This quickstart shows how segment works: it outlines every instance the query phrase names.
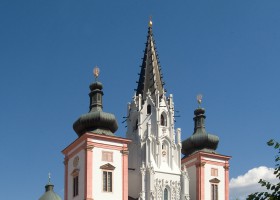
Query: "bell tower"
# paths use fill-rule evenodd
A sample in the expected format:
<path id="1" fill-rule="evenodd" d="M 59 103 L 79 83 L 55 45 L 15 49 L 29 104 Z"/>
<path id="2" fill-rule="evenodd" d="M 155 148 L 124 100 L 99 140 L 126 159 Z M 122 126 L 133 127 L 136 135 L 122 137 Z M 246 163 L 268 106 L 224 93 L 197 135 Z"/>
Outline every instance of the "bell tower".
<path id="1" fill-rule="evenodd" d="M 103 93 L 103 84 L 97 80 L 99 73 L 99 68 L 94 68 L 95 81 L 90 86 L 90 91 L 89 95 L 90 99 L 89 112 L 80 116 L 73 124 L 73 128 L 79 137 L 62 151 L 63 155 L 64 153 L 65 177 L 64 200 L 74 200 L 78 199 L 89 200 L 99 199 L 114 200 L 128 200 L 128 150 L 127 145 L 131 141 L 125 138 L 117 137 L 114 134 L 118 128 L 117 122 L 113 114 L 104 112 L 102 103 Z"/>
<path id="2" fill-rule="evenodd" d="M 157 53 L 152 28 L 152 22 L 150 19 L 148 30 L 147 40 L 136 92 L 127 108 L 127 131 L 126 136 L 133 141 L 129 145 L 128 181 L 129 185 L 128 191 L 130 199 L 151 200 L 188 199 L 188 194 L 189 182 L 186 170 L 181 170 L 181 131 L 178 127 L 175 132 L 174 113 L 174 103 L 172 93 L 167 97 L 164 88 L 164 84 L 160 64 Z"/>
<path id="3" fill-rule="evenodd" d="M 182 166 L 187 169 L 190 176 L 190 195 L 192 200 L 202 200 L 206 199 L 217 200 L 223 199 L 224 200 L 229 200 L 229 161 L 231 157 L 219 154 L 216 151 L 219 141 L 219 137 L 215 135 L 206 132 L 205 123 L 205 109 L 200 107 L 202 96 L 198 95 L 197 99 L 199 103 L 199 107 L 194 111 L 194 131 L 192 135 L 187 139 L 183 141 L 182 146 L 182 153 L 185 155 L 182 160 Z"/>

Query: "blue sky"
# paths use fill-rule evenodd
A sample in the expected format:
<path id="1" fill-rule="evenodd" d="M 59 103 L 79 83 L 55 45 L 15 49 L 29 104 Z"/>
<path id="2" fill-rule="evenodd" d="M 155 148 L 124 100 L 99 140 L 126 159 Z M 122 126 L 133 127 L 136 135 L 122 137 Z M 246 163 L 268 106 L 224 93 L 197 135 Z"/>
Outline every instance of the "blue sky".
<path id="1" fill-rule="evenodd" d="M 125 124 L 121 123 L 126 113 L 126 106 L 134 94 L 145 43 L 149 16 L 153 17 L 153 29 L 167 91 L 174 95 L 175 107 L 181 117 L 177 119 L 176 127 L 182 128 L 182 138 L 185 139 L 193 133 L 193 111 L 197 106 L 195 98 L 198 93 L 202 93 L 204 97 L 202 106 L 206 109 L 206 129 L 220 137 L 218 152 L 227 155 L 231 155 L 230 177 L 234 178 L 246 174 L 249 170 L 262 166 L 273 167 L 274 151 L 265 144 L 271 137 L 279 141 L 280 128 L 278 115 L 280 98 L 279 68 L 280 64 L 280 0 L 236 0 L 232 1 L 216 0 L 160 1 L 134 0 L 106 1 L 82 0 L 37 0 L 32 1 L 0 0 L 0 120 L 1 146 L 0 163 L 2 196 L 7 200 L 18 199 L 38 199 L 43 193 L 49 171 L 52 173 L 52 181 L 55 185 L 55 189 L 62 197 L 64 169 L 62 150 L 77 137 L 72 128 L 73 122 L 82 114 L 88 111 L 89 100 L 88 95 L 88 86 L 94 79 L 91 71 L 95 65 L 99 65 L 101 70 L 100 78 L 104 86 L 104 110 L 115 114 L 119 123 L 118 136 L 125 136 Z M 235 192 L 234 197 L 242 195 Z"/>

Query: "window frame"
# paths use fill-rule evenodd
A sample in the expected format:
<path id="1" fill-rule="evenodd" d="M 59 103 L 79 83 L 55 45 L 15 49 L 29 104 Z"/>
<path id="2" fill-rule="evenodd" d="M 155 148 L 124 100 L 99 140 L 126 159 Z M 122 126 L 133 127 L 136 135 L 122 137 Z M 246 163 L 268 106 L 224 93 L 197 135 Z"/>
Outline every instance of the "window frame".
<path id="1" fill-rule="evenodd" d="M 108 193 L 112 193 L 113 191 L 113 171 L 111 170 L 102 170 L 102 191 Z M 106 181 L 104 181 L 104 176 L 106 173 Z M 110 180 L 109 178 L 109 174 L 111 175 Z"/>
<path id="2" fill-rule="evenodd" d="M 169 191 L 167 187 L 165 187 L 165 189 L 163 191 L 163 200 L 169 200 Z"/>
<path id="3" fill-rule="evenodd" d="M 212 183 L 211 184 L 211 200 L 218 200 L 219 195 L 219 191 L 218 184 Z"/>
<path id="4" fill-rule="evenodd" d="M 147 115 L 151 115 L 151 111 L 152 109 L 150 104 L 148 104 L 147 107 Z"/>
<path id="5" fill-rule="evenodd" d="M 102 192 L 105 192 L 109 193 L 113 192 L 113 184 L 114 178 L 113 180 L 114 174 L 114 172 L 113 174 L 115 168 L 112 164 L 108 163 L 104 165 L 103 165 L 100 167 L 102 175 L 101 174 L 102 188 Z M 108 176 L 109 178 L 108 174 L 111 174 L 111 178 L 109 182 L 108 180 Z M 109 192 L 108 189 L 108 184 L 111 183 L 110 188 L 111 188 Z M 104 175 L 106 172 L 106 182 L 104 179 Z M 105 186 L 104 184 L 106 184 L 106 188 Z"/>
<path id="6" fill-rule="evenodd" d="M 218 169 L 216 168 L 211 168 L 211 176 L 218 177 Z"/>
<path id="7" fill-rule="evenodd" d="M 167 125 L 167 117 L 165 112 L 162 112 L 160 116 L 160 125 L 166 127 Z"/>
<path id="8" fill-rule="evenodd" d="M 72 173 L 71 172 L 72 178 L 72 189 L 73 189 L 72 193 L 73 197 L 75 197 L 79 195 L 79 171 L 78 169 L 74 169 Z"/>

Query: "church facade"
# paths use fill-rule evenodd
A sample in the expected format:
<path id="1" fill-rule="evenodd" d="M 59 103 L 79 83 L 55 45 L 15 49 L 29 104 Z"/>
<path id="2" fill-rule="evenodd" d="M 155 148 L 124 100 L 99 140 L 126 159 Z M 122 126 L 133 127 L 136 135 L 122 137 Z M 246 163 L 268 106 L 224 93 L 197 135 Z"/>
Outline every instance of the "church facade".
<path id="1" fill-rule="evenodd" d="M 147 40 L 136 92 L 127 108 L 127 129 L 126 138 L 118 137 L 114 134 L 118 128 L 117 122 L 113 114 L 104 112 L 102 103 L 103 93 L 103 84 L 98 81 L 99 71 L 97 67 L 94 71 L 96 80 L 90 86 L 89 98 L 90 98 L 89 112 L 80 116 L 72 126 L 79 137 L 62 151 L 64 155 L 65 177 L 64 200 L 180 200 L 229 200 L 228 184 L 229 180 L 229 157 L 216 153 L 219 140 L 217 136 L 207 133 L 205 129 L 205 110 L 199 107 L 194 111 L 194 133 L 185 140 L 181 141 L 181 129 L 175 127 L 173 94 L 167 96 L 164 88 L 164 84 L 155 44 L 152 28 L 152 21 L 149 22 Z"/>

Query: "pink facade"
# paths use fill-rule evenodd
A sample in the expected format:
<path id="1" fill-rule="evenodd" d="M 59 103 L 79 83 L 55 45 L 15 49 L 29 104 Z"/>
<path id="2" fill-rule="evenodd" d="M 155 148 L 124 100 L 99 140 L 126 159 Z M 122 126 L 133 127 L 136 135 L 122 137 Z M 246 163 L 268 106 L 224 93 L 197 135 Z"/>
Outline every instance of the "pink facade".
<path id="1" fill-rule="evenodd" d="M 211 182 L 215 182 L 219 187 L 218 194 L 219 199 L 229 200 L 229 162 L 230 156 L 220 155 L 221 154 L 208 153 L 200 151 L 182 159 L 182 167 L 186 167 L 189 172 L 190 167 L 195 167 L 195 174 L 196 180 L 190 180 L 190 185 L 195 183 L 195 191 L 190 191 L 191 198 L 195 197 L 196 200 L 211 199 L 211 187 L 210 189 Z M 217 169 L 217 174 L 213 175 L 211 173 L 211 169 Z"/>
<path id="2" fill-rule="evenodd" d="M 103 150 L 113 150 L 121 153 L 122 155 L 120 160 L 115 160 L 116 163 L 121 163 L 122 178 L 114 181 L 122 181 L 122 184 L 117 184 L 121 186 L 122 190 L 117 192 L 122 192 L 122 200 L 128 200 L 128 148 L 127 146 L 130 140 L 123 138 L 90 133 L 85 133 L 62 151 L 65 156 L 64 162 L 65 166 L 65 190 L 64 192 L 65 200 L 70 200 L 74 198 L 70 191 L 72 187 L 69 177 L 73 172 L 69 170 L 71 163 L 68 162 L 78 155 L 80 155 L 81 161 L 84 154 L 84 162 L 79 165 L 83 166 L 83 170 L 79 169 L 80 176 L 84 183 L 80 183 L 79 188 L 83 188 L 83 191 L 79 191 L 79 194 L 83 193 L 83 199 L 88 200 L 99 199 L 100 194 L 94 193 L 94 183 L 98 184 L 101 180 L 93 180 L 94 176 L 97 172 L 93 171 L 95 165 L 101 165 L 101 160 L 100 163 L 93 162 L 94 157 L 99 155 L 95 155 L 93 149 L 96 148 Z"/>

